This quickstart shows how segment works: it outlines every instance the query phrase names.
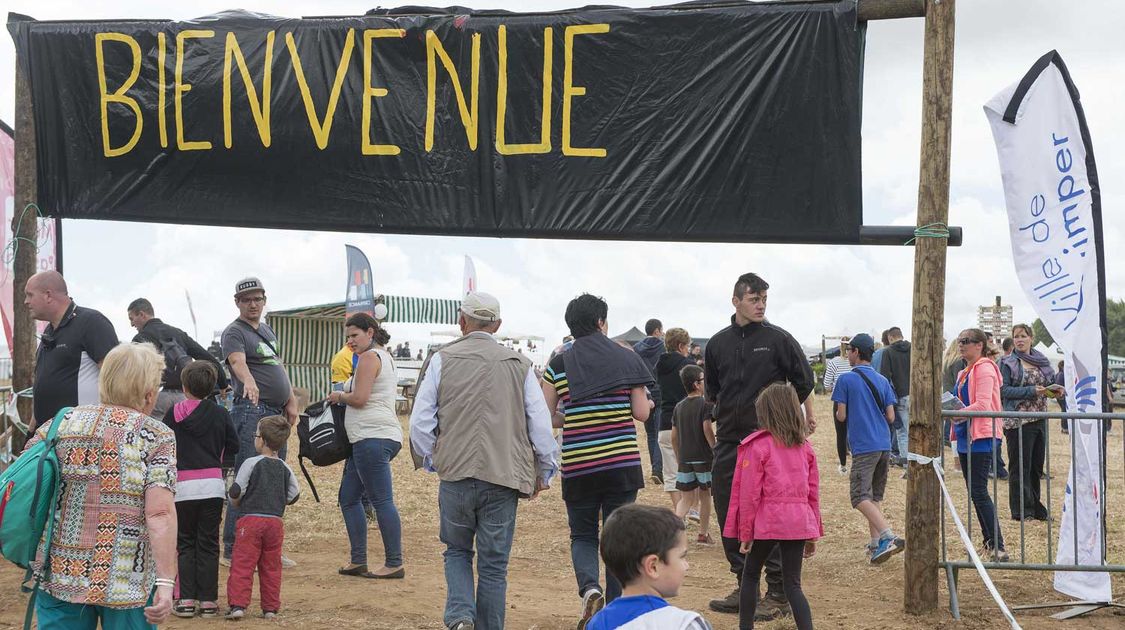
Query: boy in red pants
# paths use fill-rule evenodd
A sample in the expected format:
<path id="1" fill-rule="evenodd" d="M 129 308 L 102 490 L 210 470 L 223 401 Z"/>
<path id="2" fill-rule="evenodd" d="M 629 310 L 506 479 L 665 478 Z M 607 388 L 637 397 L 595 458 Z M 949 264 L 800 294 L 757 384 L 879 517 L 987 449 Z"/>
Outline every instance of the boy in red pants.
<path id="1" fill-rule="evenodd" d="M 225 618 L 232 620 L 242 619 L 251 600 L 254 569 L 258 568 L 261 605 L 264 617 L 270 619 L 275 618 L 280 608 L 281 579 L 282 575 L 281 554 L 284 536 L 283 517 L 285 507 L 298 501 L 299 491 L 295 476 L 289 467 L 278 456 L 278 452 L 285 444 L 290 434 L 289 422 L 283 416 L 268 416 L 259 421 L 255 435 L 255 447 L 259 455 L 244 461 L 229 492 L 229 496 L 241 515 L 236 524 L 236 535 L 227 587 L 227 595 L 230 609 Z"/>

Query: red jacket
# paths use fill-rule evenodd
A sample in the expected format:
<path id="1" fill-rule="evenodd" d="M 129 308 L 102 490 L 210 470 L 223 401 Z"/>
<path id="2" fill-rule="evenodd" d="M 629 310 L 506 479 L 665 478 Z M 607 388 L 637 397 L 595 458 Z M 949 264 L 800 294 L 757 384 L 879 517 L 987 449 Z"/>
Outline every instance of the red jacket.
<path id="1" fill-rule="evenodd" d="M 759 430 L 746 437 L 739 445 L 730 501 L 723 536 L 743 541 L 762 540 L 815 540 L 821 538 L 824 532 L 819 506 L 819 476 L 816 456 L 812 447 L 807 441 L 796 447 L 785 447 L 765 430 Z"/>

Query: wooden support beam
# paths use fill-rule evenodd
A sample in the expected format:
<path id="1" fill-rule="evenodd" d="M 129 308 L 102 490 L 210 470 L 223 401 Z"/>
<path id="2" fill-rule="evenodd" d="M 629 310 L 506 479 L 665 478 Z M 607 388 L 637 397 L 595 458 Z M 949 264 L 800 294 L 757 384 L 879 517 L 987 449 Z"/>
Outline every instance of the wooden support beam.
<path id="1" fill-rule="evenodd" d="M 922 17 L 926 16 L 926 0 L 859 0 L 857 7 L 857 13 L 859 21 L 866 21 Z"/>
<path id="2" fill-rule="evenodd" d="M 31 90 L 28 80 L 21 66 L 21 59 L 16 60 L 16 103 L 14 132 L 15 154 L 15 193 L 12 226 L 17 245 L 13 266 L 13 346 L 10 350 L 12 359 L 12 390 L 17 392 L 32 386 L 36 345 L 36 325 L 23 300 L 24 285 L 37 269 L 37 213 L 32 209 L 24 212 L 25 208 L 36 201 L 37 181 L 36 148 Z M 29 426 L 34 424 L 32 399 L 20 398 L 17 402 L 20 420 Z M 12 440 L 13 453 L 20 453 L 27 437 L 15 430 Z"/>
<path id="3" fill-rule="evenodd" d="M 948 223 L 954 42 L 955 0 L 926 0 L 924 51 L 921 150 L 917 225 Z M 947 242 L 939 238 L 920 238 L 915 247 L 909 447 L 910 452 L 926 456 L 937 456 L 940 452 L 941 417 L 940 412 L 941 370 L 940 363 L 944 348 L 943 333 Z M 904 611 L 910 614 L 923 614 L 936 609 L 938 603 L 940 490 L 933 467 L 911 463 L 907 488 L 906 547 L 904 569 Z"/>

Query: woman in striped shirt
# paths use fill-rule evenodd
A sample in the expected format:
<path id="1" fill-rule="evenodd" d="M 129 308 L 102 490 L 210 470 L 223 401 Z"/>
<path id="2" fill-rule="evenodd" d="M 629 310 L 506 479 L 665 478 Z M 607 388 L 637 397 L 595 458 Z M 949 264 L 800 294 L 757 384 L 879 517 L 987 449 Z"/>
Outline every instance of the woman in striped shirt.
<path id="1" fill-rule="evenodd" d="M 635 501 L 637 492 L 644 484 L 634 422 L 646 420 L 652 405 L 645 388 L 653 382 L 651 374 L 641 358 L 631 351 L 620 347 L 606 337 L 608 306 L 599 297 L 584 294 L 571 301 L 566 312 L 566 321 L 575 340 L 571 349 L 551 359 L 543 378 L 543 389 L 548 408 L 558 408 L 561 401 L 562 414 L 556 414 L 555 426 L 563 429 L 562 488 L 571 534 L 571 554 L 582 603 L 582 615 L 577 628 L 582 629 L 591 616 L 621 593 L 621 584 L 607 573 L 605 591 L 601 588 L 598 550 L 599 526 L 616 508 Z"/>

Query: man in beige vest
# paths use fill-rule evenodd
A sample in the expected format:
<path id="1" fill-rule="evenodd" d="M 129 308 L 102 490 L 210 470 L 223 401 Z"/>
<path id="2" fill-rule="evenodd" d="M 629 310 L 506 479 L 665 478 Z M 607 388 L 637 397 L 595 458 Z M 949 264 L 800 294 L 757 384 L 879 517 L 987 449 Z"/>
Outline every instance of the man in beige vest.
<path id="1" fill-rule="evenodd" d="M 518 498 L 533 498 L 546 488 L 558 469 L 559 448 L 552 436 L 551 419 L 537 377 L 528 358 L 498 344 L 493 336 L 501 324 L 499 303 L 495 297 L 481 292 L 470 292 L 463 300 L 458 321 L 463 336 L 439 349 L 423 366 L 410 423 L 411 444 L 424 469 L 439 474 L 440 539 L 448 546 L 443 557 L 448 592 L 443 622 L 452 630 L 502 630 L 504 624 L 508 558 L 514 534 Z M 474 592 L 473 556 L 475 539 L 479 579 Z"/>

